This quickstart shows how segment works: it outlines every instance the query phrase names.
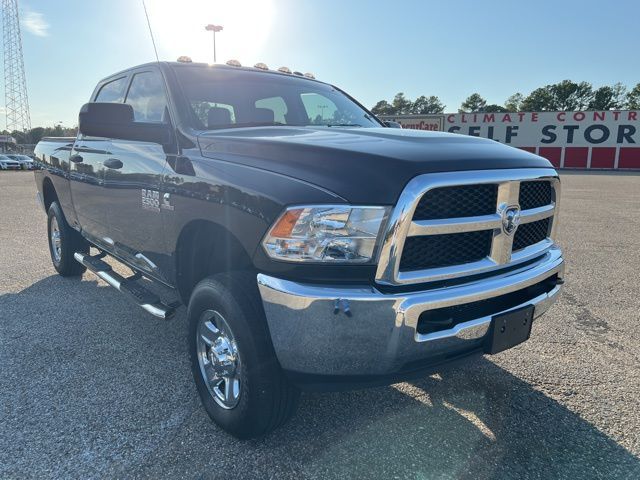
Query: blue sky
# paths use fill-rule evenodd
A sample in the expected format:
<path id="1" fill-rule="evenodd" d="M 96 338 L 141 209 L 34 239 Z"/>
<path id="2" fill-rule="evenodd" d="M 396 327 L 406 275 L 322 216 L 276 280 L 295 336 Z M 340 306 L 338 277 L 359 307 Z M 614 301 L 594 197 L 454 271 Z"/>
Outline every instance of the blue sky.
<path id="1" fill-rule="evenodd" d="M 527 93 L 539 86 L 567 78 L 592 82 L 596 86 L 618 82 L 633 86 L 640 81 L 639 36 L 640 3 L 634 0 L 610 2 L 579 0 L 521 2 L 510 0 L 458 1 L 273 0 L 146 0 L 161 60 L 174 60 L 180 55 L 192 55 L 195 60 L 212 61 L 211 36 L 203 27 L 206 23 L 221 23 L 225 29 L 217 37 L 218 62 L 235 57 L 247 66 L 262 60 L 271 67 L 286 65 L 342 87 L 370 108 L 378 99 L 390 99 L 401 90 L 411 99 L 421 95 L 438 95 L 452 112 L 469 94 L 477 91 L 491 103 L 501 104 L 513 92 Z M 51 126 L 60 121 L 67 127 L 76 124 L 79 107 L 87 100 L 97 80 L 116 71 L 154 59 L 141 0 L 20 0 L 24 56 L 33 126 Z"/>

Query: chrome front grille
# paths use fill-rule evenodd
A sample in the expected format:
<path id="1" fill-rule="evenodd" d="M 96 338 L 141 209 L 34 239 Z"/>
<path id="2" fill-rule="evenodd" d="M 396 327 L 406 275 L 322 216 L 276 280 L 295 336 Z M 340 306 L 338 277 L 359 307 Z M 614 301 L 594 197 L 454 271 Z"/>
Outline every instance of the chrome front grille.
<path id="1" fill-rule="evenodd" d="M 553 244 L 555 217 L 561 185 L 554 169 L 514 169 L 510 170 L 455 172 L 422 175 L 413 179 L 404 190 L 392 215 L 385 234 L 376 279 L 378 283 L 393 285 L 411 284 L 480 274 L 530 260 L 545 253 Z M 508 214 L 516 212 L 520 208 L 520 226 L 509 234 L 503 225 Z"/>

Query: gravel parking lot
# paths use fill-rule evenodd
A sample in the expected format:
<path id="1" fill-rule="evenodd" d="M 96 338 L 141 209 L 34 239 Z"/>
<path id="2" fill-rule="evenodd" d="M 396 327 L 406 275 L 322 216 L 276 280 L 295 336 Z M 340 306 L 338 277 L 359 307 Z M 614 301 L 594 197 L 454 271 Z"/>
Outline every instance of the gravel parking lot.
<path id="1" fill-rule="evenodd" d="M 460 478 L 464 479 L 543 478 L 640 478 L 640 174 L 564 174 L 560 237 L 568 262 L 566 288 L 559 303 L 535 324 L 531 340 L 502 354 L 416 382 L 340 394 L 304 394 L 295 419 L 267 438 L 243 443 L 227 435 L 210 422 L 199 402 L 191 377 L 186 349 L 184 308 L 168 323 L 152 318 L 89 273 L 80 281 L 56 276 L 47 249 L 45 216 L 36 203 L 32 172 L 0 172 L 0 478 L 120 477 L 325 479 L 330 478 Z"/>

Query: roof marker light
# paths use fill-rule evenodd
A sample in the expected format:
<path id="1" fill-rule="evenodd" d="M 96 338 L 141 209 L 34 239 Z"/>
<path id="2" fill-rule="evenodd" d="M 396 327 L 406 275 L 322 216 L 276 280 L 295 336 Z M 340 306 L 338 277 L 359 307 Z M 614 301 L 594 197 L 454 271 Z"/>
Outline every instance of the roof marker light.
<path id="1" fill-rule="evenodd" d="M 184 56 L 178 56 L 177 62 L 186 63 L 192 63 L 192 61 L 191 57 L 182 55 Z"/>
<path id="2" fill-rule="evenodd" d="M 293 74 L 297 76 L 303 76 L 303 73 L 298 71 L 294 71 Z"/>
<path id="3" fill-rule="evenodd" d="M 304 77 L 312 79 L 315 79 L 315 76 L 311 73 L 308 72 L 304 74 Z"/>
<path id="4" fill-rule="evenodd" d="M 254 68 L 264 70 L 269 70 L 268 66 L 264 63 L 260 62 L 254 65 Z"/>
<path id="5" fill-rule="evenodd" d="M 226 62 L 226 65 L 231 66 L 237 67 L 241 67 L 242 66 L 240 62 L 239 61 L 234 59 L 231 59 Z"/>
<path id="6" fill-rule="evenodd" d="M 283 66 L 283 67 L 278 68 L 278 71 L 282 73 L 290 74 L 292 73 L 290 69 L 287 67 Z"/>

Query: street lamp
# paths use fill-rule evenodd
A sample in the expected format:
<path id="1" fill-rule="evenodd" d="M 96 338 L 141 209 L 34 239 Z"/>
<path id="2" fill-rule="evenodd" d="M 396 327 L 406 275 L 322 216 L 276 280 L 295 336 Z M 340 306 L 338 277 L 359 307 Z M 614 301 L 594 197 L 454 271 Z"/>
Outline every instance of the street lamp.
<path id="1" fill-rule="evenodd" d="M 213 33 L 213 54 L 214 52 L 213 58 L 215 64 L 216 62 L 216 44 L 215 40 L 216 32 L 219 32 L 223 30 L 223 26 L 217 25 L 209 24 L 205 26 L 205 30 L 214 32 Z"/>

